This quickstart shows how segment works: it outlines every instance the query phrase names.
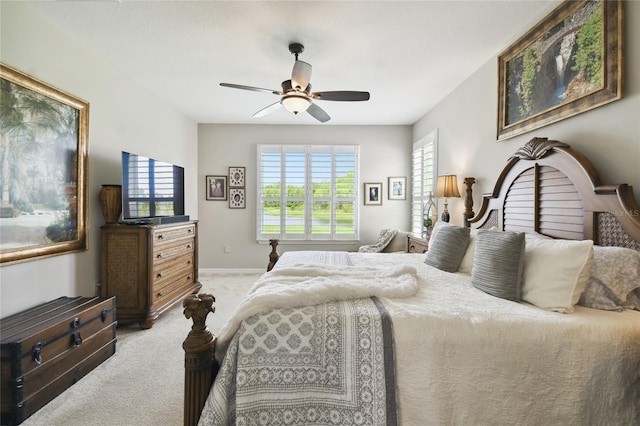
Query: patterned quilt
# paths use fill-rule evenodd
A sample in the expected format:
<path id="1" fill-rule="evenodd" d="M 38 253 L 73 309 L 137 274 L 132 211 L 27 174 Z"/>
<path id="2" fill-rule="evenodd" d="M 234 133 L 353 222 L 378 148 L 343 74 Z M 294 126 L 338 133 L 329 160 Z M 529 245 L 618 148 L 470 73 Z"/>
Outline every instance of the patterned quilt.
<path id="1" fill-rule="evenodd" d="M 277 309 L 266 315 L 255 315 L 245 320 L 231 342 L 198 425 L 332 425 L 396 425 L 395 386 L 391 323 L 384 307 L 376 297 L 332 302 L 306 307 Z"/>

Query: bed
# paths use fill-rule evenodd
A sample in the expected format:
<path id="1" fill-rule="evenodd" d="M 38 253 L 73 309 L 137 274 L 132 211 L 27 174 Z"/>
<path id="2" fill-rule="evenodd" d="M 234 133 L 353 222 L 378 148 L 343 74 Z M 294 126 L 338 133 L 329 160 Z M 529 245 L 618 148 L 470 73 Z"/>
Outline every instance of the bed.
<path id="1" fill-rule="evenodd" d="M 185 343 L 185 424 L 278 424 L 495 424 L 637 424 L 640 420 L 640 210 L 629 185 L 603 185 L 593 163 L 564 143 L 536 137 L 510 157 L 490 194 L 485 195 L 478 214 L 464 219 L 469 227 L 437 225 L 427 254 L 311 252 L 286 253 L 278 260 L 274 244 L 270 259 L 271 271 L 262 276 L 217 339 L 206 328 L 206 315 L 214 310 L 213 295 L 195 295 L 184 301 L 185 315 L 195 321 Z"/>

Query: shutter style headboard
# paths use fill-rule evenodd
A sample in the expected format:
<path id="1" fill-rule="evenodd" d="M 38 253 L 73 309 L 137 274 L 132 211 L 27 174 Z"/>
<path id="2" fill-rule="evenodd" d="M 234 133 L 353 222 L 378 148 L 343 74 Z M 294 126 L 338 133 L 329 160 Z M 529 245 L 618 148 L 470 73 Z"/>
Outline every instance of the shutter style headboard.
<path id="1" fill-rule="evenodd" d="M 471 227 L 487 229 L 493 227 L 503 230 L 530 232 L 536 232 L 555 238 L 578 240 L 591 239 L 596 245 L 625 247 L 640 250 L 640 207 L 634 197 L 632 188 L 626 184 L 612 185 L 603 185 L 596 169 L 588 159 L 565 143 L 541 138 L 534 138 L 512 156 L 500 174 L 492 193 L 484 196 L 479 213 L 468 221 Z"/>

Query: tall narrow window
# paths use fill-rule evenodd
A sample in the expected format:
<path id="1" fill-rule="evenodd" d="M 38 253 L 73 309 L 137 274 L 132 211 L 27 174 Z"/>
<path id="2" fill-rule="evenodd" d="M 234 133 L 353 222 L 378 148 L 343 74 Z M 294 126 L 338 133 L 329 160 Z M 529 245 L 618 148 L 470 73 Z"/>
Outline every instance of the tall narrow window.
<path id="1" fill-rule="evenodd" d="M 257 240 L 264 240 L 276 238 L 282 240 L 328 240 L 358 240 L 358 181 L 359 147 L 350 145 L 325 146 L 273 145 L 258 145 L 257 207 Z"/>
<path id="2" fill-rule="evenodd" d="M 412 187 L 411 230 L 413 234 L 421 235 L 423 230 L 423 207 L 430 192 L 433 193 L 435 188 L 437 152 L 437 131 L 434 131 L 413 145 L 412 166 Z"/>

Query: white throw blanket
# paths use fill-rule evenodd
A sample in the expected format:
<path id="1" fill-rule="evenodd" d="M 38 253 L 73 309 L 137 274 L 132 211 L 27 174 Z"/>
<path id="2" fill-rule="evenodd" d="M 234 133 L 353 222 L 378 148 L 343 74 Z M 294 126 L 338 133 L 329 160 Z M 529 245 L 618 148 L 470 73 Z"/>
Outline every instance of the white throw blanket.
<path id="1" fill-rule="evenodd" d="M 374 297 L 404 298 L 414 296 L 418 289 L 416 269 L 412 266 L 406 265 L 391 267 L 308 265 L 295 265 L 286 268 L 276 269 L 263 275 L 250 290 L 247 297 L 237 308 L 235 313 L 221 332 L 216 345 L 216 359 L 221 362 L 227 349 L 229 343 L 243 320 L 257 314 L 268 312 L 273 309 L 291 307 L 310 306 L 334 301 Z"/>

